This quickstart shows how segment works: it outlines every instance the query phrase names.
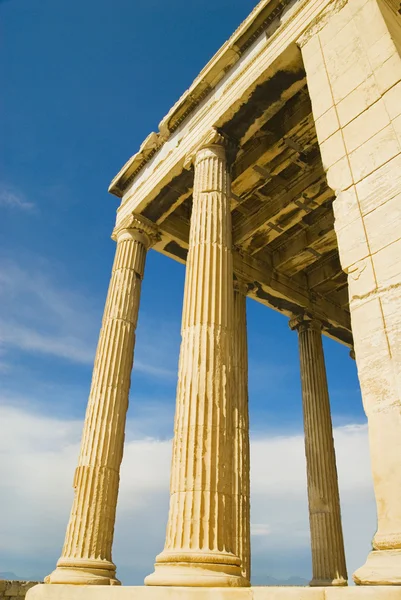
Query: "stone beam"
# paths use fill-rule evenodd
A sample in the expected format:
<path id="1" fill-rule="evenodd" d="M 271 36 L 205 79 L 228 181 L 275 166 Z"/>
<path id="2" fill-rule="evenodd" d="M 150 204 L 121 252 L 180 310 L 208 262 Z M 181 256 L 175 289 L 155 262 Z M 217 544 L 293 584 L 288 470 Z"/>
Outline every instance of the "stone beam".
<path id="1" fill-rule="evenodd" d="M 337 251 L 334 255 L 327 256 L 321 259 L 313 265 L 313 267 L 307 275 L 308 287 L 312 289 L 336 278 L 338 275 L 343 273 Z"/>
<path id="2" fill-rule="evenodd" d="M 313 314 L 322 321 L 325 334 L 347 345 L 352 346 L 352 338 L 349 314 L 327 299 L 310 293 L 305 276 L 299 275 L 290 278 L 276 271 L 268 261 L 264 261 L 236 250 L 233 252 L 234 272 L 243 279 L 254 284 L 248 293 L 249 296 L 266 305 L 285 314 L 290 317 L 302 308 L 306 312 Z M 172 215 L 161 225 L 161 233 L 168 241 L 166 245 L 162 247 L 163 242 L 158 244 L 157 250 L 181 262 L 185 262 L 189 236 L 189 224 L 184 220 Z M 173 253 L 170 245 L 172 240 L 176 246 Z"/>
<path id="3" fill-rule="evenodd" d="M 289 241 L 285 243 L 277 250 L 273 253 L 273 266 L 290 274 L 296 273 L 317 260 L 324 254 L 337 248 L 337 241 L 334 229 L 334 216 L 331 210 L 325 214 L 316 222 L 311 225 L 305 225 L 305 228 L 293 236 Z"/>
<path id="4" fill-rule="evenodd" d="M 238 245 L 244 242 L 263 226 L 269 229 L 269 223 L 271 222 L 280 228 L 282 232 L 293 226 L 305 214 L 327 199 L 327 193 L 313 201 L 307 199 L 317 195 L 322 188 L 328 189 L 325 183 L 325 175 L 320 161 L 315 163 L 314 168 L 305 175 L 305 173 L 292 185 L 290 191 L 285 191 L 280 194 L 272 201 L 268 203 L 256 213 L 240 221 L 240 223 L 234 228 L 233 235 L 234 244 Z M 281 225 L 280 220 L 284 220 L 284 216 L 292 213 L 292 218 Z M 274 239 L 280 232 L 275 230 L 276 235 L 272 232 L 270 236 L 265 243 Z M 253 250 L 256 252 L 261 249 L 258 247 Z M 298 209 L 293 213 L 294 209 Z"/>
<path id="5" fill-rule="evenodd" d="M 248 101 L 259 85 L 279 72 L 299 71 L 299 51 L 295 43 L 311 22 L 323 11 L 329 0 L 301 0 L 292 11 L 291 18 L 282 18 L 277 29 L 270 35 L 266 35 L 262 28 L 258 37 L 252 40 L 252 49 L 242 55 L 233 68 L 229 69 L 217 84 L 186 118 L 185 125 L 179 127 L 166 139 L 158 140 L 143 160 L 130 175 L 131 160 L 127 164 L 113 181 L 110 187 L 111 192 L 122 197 L 122 202 L 117 214 L 117 224 L 132 212 L 142 213 L 144 209 L 174 177 L 182 171 L 186 156 L 212 126 L 223 127 L 241 107 Z"/>

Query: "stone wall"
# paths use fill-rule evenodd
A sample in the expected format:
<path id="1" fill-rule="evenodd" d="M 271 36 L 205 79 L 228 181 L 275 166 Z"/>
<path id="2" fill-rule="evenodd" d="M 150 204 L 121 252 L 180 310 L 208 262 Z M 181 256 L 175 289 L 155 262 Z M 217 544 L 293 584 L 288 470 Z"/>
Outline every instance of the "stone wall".
<path id="1" fill-rule="evenodd" d="M 0 600 L 22 600 L 25 596 L 28 590 L 40 582 L 26 581 L 21 581 L 1 580 L 0 578 Z"/>

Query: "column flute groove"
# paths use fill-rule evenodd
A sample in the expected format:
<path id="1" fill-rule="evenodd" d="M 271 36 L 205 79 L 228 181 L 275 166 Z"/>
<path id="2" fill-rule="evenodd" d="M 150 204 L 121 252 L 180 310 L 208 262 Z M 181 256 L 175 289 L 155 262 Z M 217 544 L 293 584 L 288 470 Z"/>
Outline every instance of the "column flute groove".
<path id="1" fill-rule="evenodd" d="M 156 559 L 155 572 L 144 580 L 147 585 L 204 586 L 242 586 L 248 584 L 241 575 L 240 558 L 234 554 L 233 493 L 234 441 L 232 371 L 233 315 L 233 276 L 230 203 L 230 183 L 227 167 L 225 141 L 215 130 L 206 143 L 196 151 L 194 189 L 181 330 L 182 340 L 180 354 L 170 493 L 170 509 L 164 550 Z"/>
<path id="2" fill-rule="evenodd" d="M 127 409 L 141 287 L 147 250 L 156 236 L 156 228 L 152 223 L 141 217 L 130 215 L 113 234 L 117 245 L 94 365 L 91 387 L 83 431 L 80 454 L 73 484 L 75 494 L 64 545 L 56 570 L 44 580 L 51 584 L 60 583 L 108 585 L 120 584 L 116 577 L 116 568 L 112 560 L 112 547 L 119 481 L 119 474 L 123 453 L 126 413 Z"/>
<path id="3" fill-rule="evenodd" d="M 336 463 L 329 398 L 320 323 L 316 320 L 304 316 L 290 320 L 290 328 L 298 330 L 304 422 L 309 512 L 311 536 L 313 577 L 310 586 L 347 586 L 347 574 L 345 558 Z"/>
<path id="4" fill-rule="evenodd" d="M 233 380 L 236 403 L 234 411 L 234 431 L 236 446 L 235 450 L 234 477 L 234 510 L 235 538 L 234 551 L 241 561 L 242 574 L 248 582 L 251 577 L 251 569 L 250 560 L 251 556 L 250 535 L 250 457 L 249 434 L 248 387 L 248 356 L 246 310 L 246 302 L 247 284 L 237 279 L 234 283 L 234 323 L 233 356 Z"/>

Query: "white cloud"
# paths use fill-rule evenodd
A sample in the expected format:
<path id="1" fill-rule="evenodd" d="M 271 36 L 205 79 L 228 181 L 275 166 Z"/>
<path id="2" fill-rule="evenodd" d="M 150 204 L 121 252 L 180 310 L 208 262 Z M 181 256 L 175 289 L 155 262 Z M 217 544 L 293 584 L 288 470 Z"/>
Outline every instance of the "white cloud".
<path id="1" fill-rule="evenodd" d="M 2 259 L 0 269 L 0 300 L 2 304 L 2 315 L 0 319 L 0 349 L 2 353 L 2 365 L 6 366 L 6 350 L 15 349 L 29 353 L 38 353 L 67 360 L 71 362 L 92 366 L 98 337 L 101 325 L 101 313 L 107 289 L 104 290 L 104 297 L 97 301 L 91 299 L 85 291 L 72 291 L 66 282 L 60 283 L 49 262 L 34 257 L 24 268 L 13 261 Z M 173 344 L 171 330 L 161 331 L 160 324 L 146 319 L 145 315 L 141 314 L 138 331 L 139 344 L 135 355 L 134 371 L 162 379 L 174 379 L 176 375 L 176 364 L 177 344 Z"/>
<path id="2" fill-rule="evenodd" d="M 19 191 L 9 186 L 0 186 L 0 207 L 23 210 L 24 211 L 29 211 L 36 207 L 34 203 L 27 201 L 23 194 Z"/>
<path id="3" fill-rule="evenodd" d="M 60 552 L 72 498 L 71 484 L 78 453 L 82 423 L 32 414 L 23 408 L 4 406 L 0 410 L 2 433 L 0 437 L 0 472 L 2 507 L 0 527 L 0 557 L 2 569 L 28 575 L 37 574 L 43 576 L 54 566 Z M 309 534 L 303 438 L 300 434 L 276 437 L 260 437 L 252 441 L 252 496 L 251 500 L 252 540 L 255 578 L 296 575 L 308 578 L 309 551 Z M 124 582 L 141 584 L 143 576 L 151 571 L 155 555 L 162 550 L 167 515 L 171 441 L 136 437 L 131 434 L 140 430 L 140 424 L 129 423 L 122 472 L 114 552 L 119 573 Z M 350 575 L 364 560 L 370 548 L 369 543 L 375 529 L 375 514 L 368 454 L 366 426 L 339 427 L 335 432 L 347 558 Z"/>

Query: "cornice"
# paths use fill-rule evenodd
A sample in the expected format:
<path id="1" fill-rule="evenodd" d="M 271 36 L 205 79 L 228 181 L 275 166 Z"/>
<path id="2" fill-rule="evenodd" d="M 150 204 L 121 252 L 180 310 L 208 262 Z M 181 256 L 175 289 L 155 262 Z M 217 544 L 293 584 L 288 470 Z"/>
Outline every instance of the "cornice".
<path id="1" fill-rule="evenodd" d="M 198 105 L 216 86 L 227 73 L 240 59 L 245 52 L 293 0 L 261 0 L 258 4 L 227 41 L 206 65 L 191 85 L 162 120 L 159 125 L 159 132 L 150 134 L 143 143 L 138 152 L 134 154 L 114 178 L 109 187 L 109 192 L 119 197 L 123 196 L 125 190 L 145 165 L 163 145 L 164 143 Z"/>

